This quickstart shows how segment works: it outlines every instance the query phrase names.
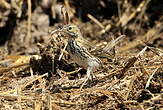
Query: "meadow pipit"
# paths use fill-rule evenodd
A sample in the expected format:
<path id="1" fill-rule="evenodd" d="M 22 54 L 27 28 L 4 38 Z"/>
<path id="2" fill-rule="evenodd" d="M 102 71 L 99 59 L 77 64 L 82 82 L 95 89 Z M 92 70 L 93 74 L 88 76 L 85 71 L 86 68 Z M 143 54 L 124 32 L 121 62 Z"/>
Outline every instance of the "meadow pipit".
<path id="1" fill-rule="evenodd" d="M 85 46 L 81 44 L 82 43 L 78 41 L 81 41 L 83 38 L 81 34 L 80 30 L 76 25 L 70 24 L 66 24 L 68 25 L 64 25 L 63 28 L 59 30 L 61 32 L 65 34 L 68 38 L 67 50 L 74 62 L 78 64 L 80 66 L 87 70 L 87 76 L 84 81 L 85 82 L 81 85 L 80 90 L 85 85 L 86 81 L 90 79 L 91 81 L 92 79 L 91 75 L 93 75 L 92 73 L 102 66 L 100 59 L 97 58 L 90 53 Z M 79 40 L 80 38 L 81 40 Z"/>

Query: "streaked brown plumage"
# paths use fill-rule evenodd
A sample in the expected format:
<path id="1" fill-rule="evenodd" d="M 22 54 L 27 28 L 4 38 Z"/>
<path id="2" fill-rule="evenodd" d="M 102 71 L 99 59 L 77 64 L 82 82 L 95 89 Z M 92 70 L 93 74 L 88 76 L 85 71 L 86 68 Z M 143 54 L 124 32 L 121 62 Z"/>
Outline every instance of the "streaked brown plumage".
<path id="1" fill-rule="evenodd" d="M 87 70 L 87 77 L 81 87 L 82 88 L 86 82 L 87 80 L 91 79 L 91 73 L 93 76 L 93 72 L 95 71 L 102 66 L 100 59 L 91 54 L 90 51 L 87 50 L 90 48 L 92 48 L 100 52 L 101 54 L 109 52 L 116 44 L 124 38 L 124 35 L 121 36 L 116 39 L 111 41 L 105 48 L 95 48 L 97 47 L 90 44 L 92 43 L 90 43 L 83 38 L 79 28 L 76 25 L 72 24 L 69 24 L 65 25 L 60 29 L 56 31 L 66 34 L 64 35 L 67 36 L 68 40 L 67 46 L 67 50 L 71 57 L 74 61 L 75 62 L 80 66 Z M 56 32 L 55 30 L 54 32 Z"/>
<path id="2" fill-rule="evenodd" d="M 88 79 L 91 79 L 91 74 L 95 71 L 102 66 L 100 59 L 97 58 L 90 53 L 89 52 L 85 46 L 81 44 L 82 43 L 78 41 L 80 41 L 83 39 L 79 28 L 75 25 L 71 24 L 67 24 L 69 25 L 65 25 L 60 31 L 65 33 L 68 37 L 68 41 L 67 50 L 71 57 L 74 61 L 75 62 L 80 66 L 87 70 L 87 77 L 81 87 L 82 88 Z M 80 38 L 81 40 L 79 40 Z"/>

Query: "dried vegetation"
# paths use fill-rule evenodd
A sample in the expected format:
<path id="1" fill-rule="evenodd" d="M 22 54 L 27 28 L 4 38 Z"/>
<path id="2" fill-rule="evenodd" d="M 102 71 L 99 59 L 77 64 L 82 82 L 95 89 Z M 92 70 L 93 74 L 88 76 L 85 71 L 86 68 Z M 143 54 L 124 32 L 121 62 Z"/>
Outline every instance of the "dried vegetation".
<path id="1" fill-rule="evenodd" d="M 154 110 L 163 109 L 163 36 L 163 1 L 159 0 L 57 0 L 0 0 L 0 55 L 0 110 L 49 110 L 72 109 L 107 109 Z M 59 34 L 57 35 L 52 35 L 48 32 L 54 30 L 63 26 L 64 24 L 61 8 L 63 5 L 68 12 L 70 22 L 78 25 L 82 32 L 84 38 L 93 44 L 98 47 L 104 47 L 120 35 L 125 35 L 127 36 L 114 47 L 110 48 L 110 52 L 107 54 L 99 56 L 103 63 L 103 68 L 95 72 L 96 78 L 88 82 L 81 91 L 79 89 L 83 82 L 84 77 L 86 74 L 86 70 L 82 69 L 70 59 L 70 57 L 64 48 L 66 43 L 66 37 Z M 94 54 L 100 55 L 95 52 Z"/>

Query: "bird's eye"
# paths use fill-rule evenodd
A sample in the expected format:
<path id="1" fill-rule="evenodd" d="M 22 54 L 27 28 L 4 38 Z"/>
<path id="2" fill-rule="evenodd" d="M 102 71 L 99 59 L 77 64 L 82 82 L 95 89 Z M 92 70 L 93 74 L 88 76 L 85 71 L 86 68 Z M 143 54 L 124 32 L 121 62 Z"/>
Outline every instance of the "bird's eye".
<path id="1" fill-rule="evenodd" d="M 68 30 L 72 30 L 72 27 L 69 27 Z"/>

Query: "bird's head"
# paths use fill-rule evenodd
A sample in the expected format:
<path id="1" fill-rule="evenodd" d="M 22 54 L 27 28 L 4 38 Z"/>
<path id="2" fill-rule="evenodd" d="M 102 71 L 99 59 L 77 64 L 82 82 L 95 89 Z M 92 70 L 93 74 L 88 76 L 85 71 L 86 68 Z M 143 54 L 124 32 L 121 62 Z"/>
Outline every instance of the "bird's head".
<path id="1" fill-rule="evenodd" d="M 65 33 L 71 38 L 75 39 L 79 37 L 81 37 L 81 33 L 79 28 L 75 25 L 73 24 L 67 24 L 69 25 L 64 25 L 62 29 L 60 30 Z"/>

